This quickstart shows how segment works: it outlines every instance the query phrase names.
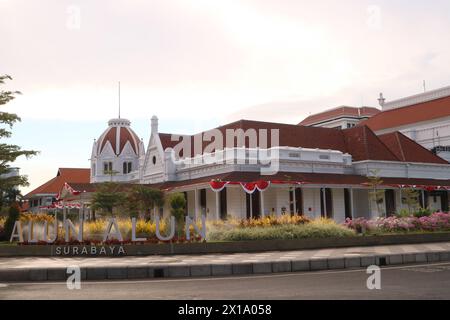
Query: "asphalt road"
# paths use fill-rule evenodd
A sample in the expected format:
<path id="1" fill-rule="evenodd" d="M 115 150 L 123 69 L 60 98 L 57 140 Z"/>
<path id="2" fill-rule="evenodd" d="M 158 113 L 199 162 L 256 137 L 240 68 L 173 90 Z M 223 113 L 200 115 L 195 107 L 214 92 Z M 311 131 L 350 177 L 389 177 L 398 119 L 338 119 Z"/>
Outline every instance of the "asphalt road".
<path id="1" fill-rule="evenodd" d="M 381 290 L 368 290 L 366 284 L 368 276 L 365 270 L 351 270 L 279 274 L 260 276 L 231 277 L 219 278 L 150 280 L 140 281 L 119 281 L 81 282 L 81 290 L 69 290 L 65 283 L 7 283 L 0 284 L 0 299 L 234 299 L 374 299 L 450 299 L 450 263 L 437 263 L 436 264 L 389 267 L 381 269 Z"/>

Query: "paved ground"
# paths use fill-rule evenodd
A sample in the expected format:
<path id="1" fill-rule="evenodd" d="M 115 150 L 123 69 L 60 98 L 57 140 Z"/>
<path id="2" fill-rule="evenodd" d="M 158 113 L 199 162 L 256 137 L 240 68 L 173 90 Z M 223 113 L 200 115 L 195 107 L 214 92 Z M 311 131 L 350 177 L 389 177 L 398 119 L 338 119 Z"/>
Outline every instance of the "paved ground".
<path id="1" fill-rule="evenodd" d="M 82 267 L 113 267 L 130 266 L 167 265 L 188 265 L 234 263 L 248 263 L 274 261 L 284 261 L 317 259 L 324 258 L 328 259 L 344 257 L 355 257 L 371 255 L 407 254 L 411 253 L 430 252 L 450 252 L 450 242 L 442 243 L 419 244 L 409 245 L 398 245 L 344 248 L 313 250 L 290 251 L 274 252 L 252 253 L 226 254 L 188 255 L 164 256 L 126 257 L 98 257 L 100 258 L 84 257 L 67 258 L 59 257 L 36 257 L 0 258 L 0 270 L 5 269 L 18 269 L 58 267 L 64 268 L 68 266 L 75 265 Z"/>
<path id="2" fill-rule="evenodd" d="M 335 300 L 344 299 L 450 299 L 450 263 L 434 263 L 436 264 L 387 267 L 381 269 L 381 290 L 368 290 L 366 286 L 367 275 L 365 270 L 354 270 L 326 271 L 289 274 L 212 278 L 127 281 L 104 281 L 92 282 L 82 281 L 80 290 L 68 290 L 65 283 L 20 283 L 0 284 L 0 299 L 331 299 Z"/>
<path id="3" fill-rule="evenodd" d="M 112 279 L 116 280 L 158 278 L 201 277 L 279 273 L 360 268 L 372 265 L 397 265 L 417 263 L 450 262 L 450 242 L 444 243 L 405 245 L 401 245 L 313 250 L 254 253 L 196 255 L 156 256 L 137 257 L 67 258 L 56 257 L 36 258 L 0 258 L 0 282 L 37 281 L 65 281 L 68 276 L 68 267 L 79 267 L 81 280 L 101 280 Z"/>

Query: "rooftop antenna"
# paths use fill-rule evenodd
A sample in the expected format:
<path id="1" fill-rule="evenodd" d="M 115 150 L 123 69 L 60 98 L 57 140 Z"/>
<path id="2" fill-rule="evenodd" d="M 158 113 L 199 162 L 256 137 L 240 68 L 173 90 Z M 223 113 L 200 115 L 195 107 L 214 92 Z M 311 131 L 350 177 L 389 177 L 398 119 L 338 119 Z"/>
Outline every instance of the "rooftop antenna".
<path id="1" fill-rule="evenodd" d="M 423 87 L 425 93 L 426 91 L 426 82 L 427 81 L 423 80 Z"/>
<path id="2" fill-rule="evenodd" d="M 118 83 L 118 117 L 120 120 L 121 116 L 121 112 L 120 97 L 120 80 Z"/>

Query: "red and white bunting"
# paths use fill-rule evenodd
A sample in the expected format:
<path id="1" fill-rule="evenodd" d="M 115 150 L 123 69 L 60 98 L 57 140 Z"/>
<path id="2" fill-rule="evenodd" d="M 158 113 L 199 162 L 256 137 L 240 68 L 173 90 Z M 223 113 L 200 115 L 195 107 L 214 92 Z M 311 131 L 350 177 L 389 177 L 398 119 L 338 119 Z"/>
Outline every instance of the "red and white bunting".
<path id="1" fill-rule="evenodd" d="M 421 189 L 427 191 L 433 191 L 446 190 L 450 190 L 450 186 L 446 186 L 426 185 L 420 185 L 402 184 L 389 184 L 391 185 L 386 185 L 388 186 L 403 189 Z"/>
<path id="2" fill-rule="evenodd" d="M 222 181 L 218 181 L 212 180 L 211 182 L 210 180 L 210 185 L 211 189 L 215 192 L 221 192 L 226 186 L 229 182 Z"/>
<path id="3" fill-rule="evenodd" d="M 38 208 L 43 209 L 49 210 L 52 209 L 79 209 L 81 208 L 81 204 L 77 203 L 66 203 L 64 204 L 60 201 L 56 201 L 55 203 L 54 201 L 51 205 L 47 206 L 41 206 Z"/>
<path id="4" fill-rule="evenodd" d="M 219 192 L 223 190 L 227 185 L 240 185 L 246 193 L 251 194 L 257 190 L 261 192 L 266 191 L 271 184 L 276 184 L 281 185 L 279 184 L 294 185 L 302 185 L 306 183 L 305 181 L 289 181 L 275 180 L 271 181 L 261 180 L 250 182 L 226 181 L 211 180 L 210 185 L 211 189 L 215 192 Z"/>
<path id="5" fill-rule="evenodd" d="M 260 180 L 260 181 L 244 183 L 242 181 L 240 184 L 246 193 L 251 194 L 255 192 L 257 190 L 261 192 L 265 191 L 270 185 L 270 181 Z"/>

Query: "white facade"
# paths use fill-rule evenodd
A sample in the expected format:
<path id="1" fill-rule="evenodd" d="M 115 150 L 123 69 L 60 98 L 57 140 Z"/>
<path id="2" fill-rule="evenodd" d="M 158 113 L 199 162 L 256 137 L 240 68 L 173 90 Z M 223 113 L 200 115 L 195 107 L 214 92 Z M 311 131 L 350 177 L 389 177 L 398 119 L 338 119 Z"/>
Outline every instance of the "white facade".
<path id="1" fill-rule="evenodd" d="M 92 148 L 91 161 L 91 183 L 111 181 L 118 182 L 130 182 L 138 183 L 140 180 L 140 175 L 142 164 L 145 154 L 144 144 L 132 130 L 130 127 L 130 121 L 126 119 L 113 119 L 108 122 L 108 127 L 98 140 L 95 140 Z"/>
<path id="2" fill-rule="evenodd" d="M 236 148 L 226 148 L 210 153 L 204 153 L 193 158 L 185 157 L 177 159 L 172 148 L 164 149 L 158 129 L 158 119 L 154 116 L 151 120 L 151 134 L 146 153 L 141 140 L 138 145 L 138 152 L 134 152 L 132 144 L 136 141 L 135 135 L 129 127 L 129 121 L 122 119 L 110 120 L 108 129 L 94 144 L 92 154 L 91 182 L 114 181 L 147 184 L 178 183 L 177 187 L 169 188 L 166 192 L 185 192 L 187 201 L 187 215 L 194 217 L 204 214 L 211 219 L 229 216 L 241 219 L 286 213 L 301 214 L 312 218 L 329 217 L 339 222 L 344 222 L 347 217 L 360 217 L 373 218 L 386 215 L 389 201 L 390 210 L 398 211 L 405 208 L 402 199 L 401 189 L 394 187 L 385 187 L 391 191 L 389 200 L 384 197 L 378 206 L 370 197 L 368 187 L 360 183 L 337 184 L 336 182 L 312 183 L 297 185 L 287 182 L 272 184 L 265 190 L 248 195 L 239 184 L 229 185 L 225 188 L 226 196 L 212 190 L 206 178 L 232 173 L 238 176 L 252 173 L 258 176 L 266 167 L 275 166 L 277 174 L 290 173 L 312 174 L 316 176 L 323 174 L 339 176 L 350 176 L 365 177 L 377 170 L 380 176 L 387 178 L 425 179 L 450 180 L 450 165 L 427 163 L 409 163 L 398 161 L 353 161 L 352 155 L 336 150 L 299 148 L 286 146 L 275 147 L 267 149 Z M 440 193 L 427 193 L 426 198 L 429 207 L 438 210 L 449 206 L 441 201 L 449 198 Z M 105 163 L 112 163 L 112 169 L 120 172 L 113 175 L 103 171 Z M 259 162 L 263 154 L 269 154 L 272 160 L 270 164 L 263 165 Z M 125 128 L 132 138 L 125 142 L 120 137 L 121 128 Z M 124 162 L 131 162 L 133 171 L 126 173 L 121 172 Z M 170 210 L 167 205 L 162 210 L 168 215 Z M 271 181 L 271 176 L 267 174 L 266 179 Z M 117 135 L 116 139 L 112 139 L 113 133 Z M 196 179 L 203 182 L 195 183 Z"/>
<path id="3" fill-rule="evenodd" d="M 402 133 L 426 148 L 433 151 L 442 158 L 450 162 L 450 116 L 448 116 L 409 124 L 376 131 L 376 134 L 383 134 L 398 131 Z M 442 88 L 392 101 L 386 102 L 382 98 L 380 104 L 383 111 L 398 109 L 443 98 L 450 97 L 450 86 Z M 426 107 L 424 107 L 424 113 L 426 113 Z M 450 109 L 450 105 L 445 107 Z"/>
<path id="4" fill-rule="evenodd" d="M 383 102 L 385 101 L 382 95 L 380 95 L 380 104 L 383 111 L 385 111 L 399 108 L 426 102 L 450 96 L 450 86 L 445 87 L 430 91 L 399 99 L 387 102 Z"/>
<path id="5" fill-rule="evenodd" d="M 316 126 L 330 128 L 336 128 L 345 129 L 355 127 L 360 121 L 368 119 L 366 118 L 368 117 L 362 118 L 341 117 L 341 118 L 331 120 L 312 126 Z"/>

